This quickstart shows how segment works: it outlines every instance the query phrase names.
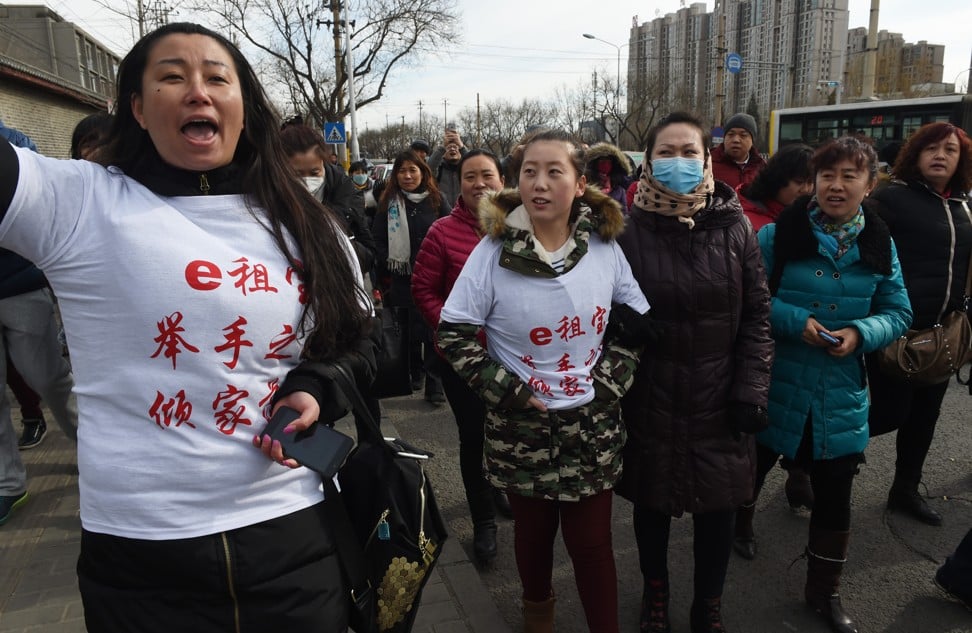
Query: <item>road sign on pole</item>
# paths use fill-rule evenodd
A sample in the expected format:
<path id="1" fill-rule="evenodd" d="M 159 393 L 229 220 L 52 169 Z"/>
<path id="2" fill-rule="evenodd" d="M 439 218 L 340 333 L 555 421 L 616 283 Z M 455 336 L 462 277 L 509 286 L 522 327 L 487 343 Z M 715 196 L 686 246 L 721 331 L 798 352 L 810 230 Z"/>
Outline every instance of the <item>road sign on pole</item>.
<path id="1" fill-rule="evenodd" d="M 743 65 L 743 59 L 737 52 L 730 52 L 726 58 L 726 67 L 729 72 L 733 74 L 739 73 Z"/>
<path id="2" fill-rule="evenodd" d="M 345 125 L 341 122 L 328 122 L 324 124 L 324 133 L 325 141 L 330 144 L 346 144 Z"/>

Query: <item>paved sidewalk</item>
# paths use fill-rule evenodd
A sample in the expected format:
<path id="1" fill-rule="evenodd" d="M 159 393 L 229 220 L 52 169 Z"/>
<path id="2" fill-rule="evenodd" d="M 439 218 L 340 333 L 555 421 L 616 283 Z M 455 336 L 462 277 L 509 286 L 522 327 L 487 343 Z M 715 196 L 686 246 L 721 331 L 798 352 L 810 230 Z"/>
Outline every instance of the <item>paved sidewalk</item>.
<path id="1" fill-rule="evenodd" d="M 65 633 L 86 631 L 75 571 L 80 539 L 80 526 L 75 447 L 54 424 L 49 424 L 48 435 L 39 447 L 21 453 L 27 466 L 29 499 L 0 530 L 0 633 Z M 414 629 L 414 633 L 509 633 L 510 629 L 504 622 L 476 570 L 455 538 L 451 538 L 445 545 L 436 570 L 426 586 Z M 20 431 L 19 415 L 15 413 L 15 428 Z M 394 429 L 384 425 L 385 430 L 395 434 Z"/>

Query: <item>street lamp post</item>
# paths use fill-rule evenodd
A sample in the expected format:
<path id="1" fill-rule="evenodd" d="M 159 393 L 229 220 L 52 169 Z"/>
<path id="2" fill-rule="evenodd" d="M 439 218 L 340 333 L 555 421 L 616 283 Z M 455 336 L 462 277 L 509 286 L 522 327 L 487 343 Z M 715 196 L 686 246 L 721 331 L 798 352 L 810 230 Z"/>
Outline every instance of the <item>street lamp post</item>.
<path id="1" fill-rule="evenodd" d="M 613 43 L 597 37 L 589 33 L 583 33 L 582 36 L 587 39 L 595 40 L 609 45 L 615 47 L 617 51 L 616 87 L 615 94 L 615 117 L 618 117 L 620 109 L 620 67 L 621 47 Z M 602 125 L 603 127 L 606 121 L 602 121 Z M 602 131 L 602 137 L 606 130 L 606 129 Z M 596 98 L 596 87 L 595 85 L 595 100 Z M 620 120 L 618 127 L 620 130 Z"/>
<path id="2" fill-rule="evenodd" d="M 583 33 L 582 36 L 587 39 L 595 40 L 607 44 L 616 48 L 617 52 L 616 96 L 616 102 L 619 98 L 620 94 L 620 67 L 621 47 L 613 43 L 597 37 L 589 33 Z"/>

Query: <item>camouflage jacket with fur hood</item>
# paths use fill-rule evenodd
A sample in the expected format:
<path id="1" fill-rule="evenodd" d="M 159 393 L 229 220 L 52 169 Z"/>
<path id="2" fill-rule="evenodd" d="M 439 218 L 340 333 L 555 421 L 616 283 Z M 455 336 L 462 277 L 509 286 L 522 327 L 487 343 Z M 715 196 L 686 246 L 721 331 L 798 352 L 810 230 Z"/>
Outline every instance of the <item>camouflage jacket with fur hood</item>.
<path id="1" fill-rule="evenodd" d="M 485 458 L 488 477 L 494 485 L 521 495 L 546 499 L 575 500 L 612 488 L 621 471 L 621 450 L 627 437 L 620 413 L 619 399 L 632 384 L 640 350 L 625 348 L 605 338 L 600 356 L 590 370 L 596 398 L 580 407 L 542 412 L 526 404 L 534 392 L 517 374 L 492 357 L 477 339 L 478 325 L 441 321 L 436 339 L 442 352 L 459 375 L 480 395 L 487 407 Z M 592 233 L 597 233 L 604 241 L 613 241 L 624 228 L 624 218 L 616 202 L 594 188 L 589 188 L 571 213 L 572 245 L 565 258 L 565 268 L 560 274 L 537 253 L 531 227 L 519 225 L 513 211 L 522 204 L 518 190 L 506 190 L 481 203 L 479 213 L 487 239 L 502 240 L 497 266 L 526 276 L 551 279 L 570 273 L 588 252 Z M 544 298 L 537 296 L 538 309 L 542 309 Z"/>

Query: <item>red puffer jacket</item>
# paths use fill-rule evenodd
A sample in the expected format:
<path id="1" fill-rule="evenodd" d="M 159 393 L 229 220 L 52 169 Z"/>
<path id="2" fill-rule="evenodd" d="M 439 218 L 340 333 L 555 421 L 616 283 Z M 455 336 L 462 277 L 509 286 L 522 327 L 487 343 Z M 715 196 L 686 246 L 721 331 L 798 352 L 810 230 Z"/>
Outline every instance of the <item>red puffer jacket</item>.
<path id="1" fill-rule="evenodd" d="M 437 329 L 441 310 L 459 275 L 468 257 L 483 235 L 478 216 L 467 207 L 460 195 L 450 215 L 434 221 L 417 254 L 412 275 L 412 296 L 423 318 L 433 331 Z"/>

